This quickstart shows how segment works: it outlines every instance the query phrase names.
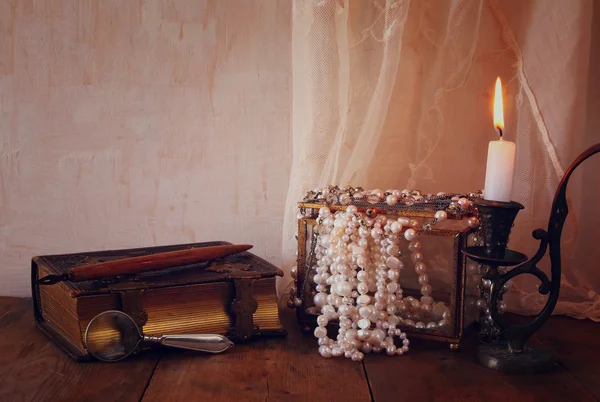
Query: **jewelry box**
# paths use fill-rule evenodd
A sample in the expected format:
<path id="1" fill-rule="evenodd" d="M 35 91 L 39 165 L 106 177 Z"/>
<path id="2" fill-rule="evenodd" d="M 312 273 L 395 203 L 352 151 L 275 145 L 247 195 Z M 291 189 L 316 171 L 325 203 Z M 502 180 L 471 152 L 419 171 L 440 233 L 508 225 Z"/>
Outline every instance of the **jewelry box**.
<path id="1" fill-rule="evenodd" d="M 481 266 L 463 256 L 463 250 L 466 246 L 481 244 L 478 234 L 479 225 L 471 200 L 480 194 L 423 194 L 415 190 L 366 191 L 361 188 L 329 186 L 320 190 L 309 191 L 303 201 L 298 203 L 297 266 L 291 269 L 294 285 L 287 306 L 296 309 L 297 320 L 304 332 L 313 332 L 317 327 L 317 318 L 323 314 L 323 303 L 334 302 L 336 292 L 331 292 L 332 260 L 329 264 L 318 261 L 327 257 L 327 248 L 323 242 L 323 237 L 330 238 L 338 226 L 339 239 L 349 251 L 342 261 L 356 259 L 357 252 L 363 253 L 364 245 L 379 260 L 393 268 L 385 271 L 395 281 L 386 280 L 388 299 L 391 294 L 394 307 L 383 308 L 387 317 L 393 317 L 391 324 L 397 324 L 398 333 L 406 332 L 410 337 L 431 339 L 448 343 L 451 349 L 458 349 L 466 328 L 478 321 L 480 313 L 476 302 L 480 298 Z M 374 283 L 361 285 L 356 278 L 345 302 L 360 308 L 359 297 L 368 296 L 372 302 L 380 295 Z M 329 329 L 338 328 L 339 320 L 331 311 L 325 320 Z M 339 222 L 355 222 L 351 228 L 342 227 Z M 352 328 L 359 329 L 360 321 L 358 315 Z M 365 271 L 354 263 L 355 273 Z M 386 322 L 384 326 L 386 331 L 390 324 Z M 375 326 L 376 319 L 370 320 Z M 335 218 L 345 213 L 339 220 Z"/>

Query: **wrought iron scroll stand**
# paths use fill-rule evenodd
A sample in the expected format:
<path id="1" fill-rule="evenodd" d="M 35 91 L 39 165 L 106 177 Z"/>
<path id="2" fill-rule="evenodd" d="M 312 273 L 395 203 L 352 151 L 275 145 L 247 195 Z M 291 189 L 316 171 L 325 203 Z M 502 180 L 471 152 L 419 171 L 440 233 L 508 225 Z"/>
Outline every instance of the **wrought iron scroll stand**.
<path id="1" fill-rule="evenodd" d="M 535 255 L 529 259 L 523 254 L 506 248 L 510 232 L 518 211 L 524 208 L 519 202 L 499 202 L 480 199 L 475 202 L 482 227 L 484 246 L 467 247 L 463 252 L 467 257 L 490 268 L 485 277 L 491 281 L 489 307 L 492 320 L 500 330 L 503 337 L 506 341 L 480 345 L 478 352 L 479 363 L 489 368 L 505 372 L 529 373 L 546 371 L 554 366 L 551 354 L 525 345 L 526 340 L 549 320 L 558 300 L 561 280 L 561 257 L 560 244 L 562 231 L 568 212 L 566 193 L 567 184 L 574 170 L 584 161 L 600 151 L 600 143 L 590 147 L 578 156 L 565 173 L 560 182 L 554 197 L 547 230 L 535 229 L 532 234 L 535 239 L 540 240 L 539 248 Z M 521 274 L 529 274 L 538 278 L 541 282 L 538 290 L 541 295 L 548 295 L 548 299 L 542 311 L 525 325 L 511 325 L 498 314 L 498 304 L 501 289 L 508 281 Z M 551 279 L 535 265 L 544 257 L 548 248 L 551 265 Z M 516 266 L 504 274 L 499 273 L 498 267 Z"/>

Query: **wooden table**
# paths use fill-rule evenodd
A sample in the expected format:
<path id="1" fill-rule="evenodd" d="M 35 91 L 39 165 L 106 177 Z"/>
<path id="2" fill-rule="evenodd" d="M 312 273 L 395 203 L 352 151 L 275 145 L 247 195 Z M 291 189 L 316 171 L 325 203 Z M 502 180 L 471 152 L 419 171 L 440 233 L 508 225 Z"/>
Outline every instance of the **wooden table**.
<path id="1" fill-rule="evenodd" d="M 478 365 L 474 359 L 475 346 L 471 341 L 458 352 L 450 351 L 446 345 L 412 339 L 410 352 L 404 356 L 368 355 L 362 364 L 343 358 L 323 359 L 317 353 L 316 338 L 301 334 L 291 311 L 282 311 L 282 319 L 289 332 L 287 338 L 258 340 L 245 345 L 238 345 L 222 354 L 207 356 L 192 352 L 171 349 L 162 353 L 154 352 L 117 363 L 74 363 L 34 327 L 30 299 L 0 298 L 0 400 L 5 401 L 255 401 L 539 401 L 591 401 L 600 399 L 600 324 L 554 316 L 535 337 L 534 342 L 555 351 L 561 364 L 554 372 L 541 375 L 509 375 L 489 370 Z"/>

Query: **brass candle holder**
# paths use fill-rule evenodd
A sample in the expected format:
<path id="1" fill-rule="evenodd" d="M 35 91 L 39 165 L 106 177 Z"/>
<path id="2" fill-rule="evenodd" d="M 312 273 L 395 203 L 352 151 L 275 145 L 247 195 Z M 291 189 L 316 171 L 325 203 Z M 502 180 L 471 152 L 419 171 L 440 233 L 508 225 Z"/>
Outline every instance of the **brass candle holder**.
<path id="1" fill-rule="evenodd" d="M 529 259 L 523 254 L 506 248 L 511 229 L 517 214 L 524 206 L 516 202 L 498 202 L 480 199 L 474 202 L 478 210 L 484 242 L 484 246 L 467 247 L 463 252 L 468 258 L 490 267 L 484 277 L 491 282 L 489 301 L 490 314 L 494 324 L 500 329 L 503 340 L 480 345 L 478 352 L 479 363 L 486 367 L 505 372 L 532 373 L 546 371 L 555 366 L 551 353 L 530 347 L 525 344 L 529 337 L 542 327 L 551 315 L 559 298 L 561 275 L 561 262 L 560 245 L 563 226 L 568 213 L 566 194 L 566 188 L 573 171 L 585 160 L 600 151 L 600 143 L 592 146 L 579 155 L 567 170 L 558 186 L 552 205 L 547 230 L 537 229 L 533 231 L 533 237 L 541 242 L 535 255 Z M 512 324 L 499 314 L 498 306 L 501 290 L 508 281 L 521 274 L 535 275 L 542 282 L 538 289 L 540 294 L 548 296 L 548 300 L 539 314 L 526 324 Z M 535 265 L 546 255 L 548 248 L 551 264 L 551 279 Z M 504 273 L 499 273 L 498 267 L 515 267 Z"/>

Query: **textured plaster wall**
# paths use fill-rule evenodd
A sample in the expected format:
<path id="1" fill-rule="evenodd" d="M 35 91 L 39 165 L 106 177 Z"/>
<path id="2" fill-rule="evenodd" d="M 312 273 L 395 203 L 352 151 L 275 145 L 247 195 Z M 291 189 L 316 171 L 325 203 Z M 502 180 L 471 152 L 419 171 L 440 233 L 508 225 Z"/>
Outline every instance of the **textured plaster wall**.
<path id="1" fill-rule="evenodd" d="M 145 0 L 0 0 L 0 295 L 30 295 L 29 266 L 33 255 L 216 240 L 254 244 L 253 252 L 275 263 L 279 263 L 282 219 L 291 158 L 290 115 L 291 104 L 290 3 L 284 0 Z"/>

